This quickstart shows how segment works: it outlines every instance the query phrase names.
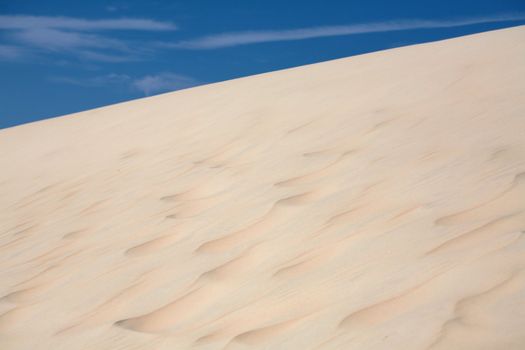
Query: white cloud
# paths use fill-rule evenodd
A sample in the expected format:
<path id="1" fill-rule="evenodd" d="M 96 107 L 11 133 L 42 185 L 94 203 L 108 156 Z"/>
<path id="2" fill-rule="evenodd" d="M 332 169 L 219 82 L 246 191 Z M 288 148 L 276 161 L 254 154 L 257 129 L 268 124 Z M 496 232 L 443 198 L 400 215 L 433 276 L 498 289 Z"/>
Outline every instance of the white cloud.
<path id="1" fill-rule="evenodd" d="M 121 18 L 119 19 L 87 19 L 68 17 L 34 16 L 19 15 L 0 15 L 0 29 L 39 29 L 43 28 L 62 29 L 81 31 L 110 30 L 130 30 L 153 31 L 157 31 L 176 30 L 176 25 L 170 22 L 164 22 L 147 19 Z"/>
<path id="2" fill-rule="evenodd" d="M 525 20 L 525 13 L 519 14 L 507 14 L 484 17 L 463 18 L 450 20 L 400 20 L 361 24 L 333 26 L 329 26 L 284 30 L 245 31 L 225 33 L 207 36 L 191 40 L 174 43 L 160 43 L 159 46 L 186 49 L 195 49 L 199 50 L 212 49 L 266 42 L 301 40 L 313 38 L 383 32 L 422 29 L 455 27 L 485 23 Z"/>
<path id="3" fill-rule="evenodd" d="M 156 93 L 171 91 L 186 88 L 197 85 L 198 83 L 195 79 L 182 75 L 166 72 L 154 75 L 148 75 L 141 78 L 133 81 L 132 86 L 137 89 L 141 91 L 146 95 L 150 95 Z"/>
<path id="4" fill-rule="evenodd" d="M 91 61 L 111 63 L 127 62 L 137 60 L 141 59 L 134 55 L 129 55 L 117 53 L 115 54 L 109 54 L 95 51 L 87 50 L 82 50 L 75 53 L 84 60 Z"/>
<path id="5" fill-rule="evenodd" d="M 40 29 L 30 29 L 18 31 L 12 34 L 11 36 L 14 40 L 28 45 L 46 49 L 56 50 L 65 49 L 92 48 L 109 48 L 121 50 L 127 47 L 123 42 L 98 35 L 79 32 L 64 31 L 55 29 L 45 28 Z"/>
<path id="6" fill-rule="evenodd" d="M 128 9 L 128 5 L 126 4 L 122 4 L 122 3 L 120 4 L 113 4 L 105 6 L 105 10 L 109 12 L 114 12 L 126 10 Z"/>
<path id="7" fill-rule="evenodd" d="M 123 30 L 146 31 L 162 31 L 175 30 L 176 26 L 169 22 L 163 22 L 146 19 L 132 19 L 128 18 L 114 19 L 92 20 L 68 17 L 24 16 L 10 16 L 0 15 L 0 29 L 7 30 L 5 37 L 18 46 L 22 46 L 29 50 L 41 53 L 49 52 L 61 52 L 78 57 L 85 61 L 118 62 L 137 59 L 148 50 L 141 45 L 132 44 L 125 40 L 115 38 L 106 32 L 108 31 Z"/>
<path id="8" fill-rule="evenodd" d="M 16 46 L 8 45 L 4 45 L 0 44 L 0 59 L 9 59 L 7 60 L 15 59 L 19 58 L 24 52 L 25 51 L 21 48 Z"/>

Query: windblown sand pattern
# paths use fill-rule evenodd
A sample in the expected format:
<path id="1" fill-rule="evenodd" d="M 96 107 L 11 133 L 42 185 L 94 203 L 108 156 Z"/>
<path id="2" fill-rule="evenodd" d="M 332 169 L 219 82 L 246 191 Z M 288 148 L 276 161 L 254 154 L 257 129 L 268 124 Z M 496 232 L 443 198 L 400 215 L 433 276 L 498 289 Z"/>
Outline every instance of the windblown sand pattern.
<path id="1" fill-rule="evenodd" d="M 285 349 L 426 350 L 525 350 L 525 26 L 445 41 L 390 50 L 225 82 L 143 99 L 0 131 L 0 349 L 110 349 Z"/>

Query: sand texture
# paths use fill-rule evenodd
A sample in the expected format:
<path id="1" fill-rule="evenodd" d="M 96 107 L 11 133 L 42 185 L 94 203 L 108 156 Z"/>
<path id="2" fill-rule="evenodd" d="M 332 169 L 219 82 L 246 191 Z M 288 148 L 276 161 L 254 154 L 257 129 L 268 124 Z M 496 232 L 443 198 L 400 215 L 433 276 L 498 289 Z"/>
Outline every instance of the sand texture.
<path id="1" fill-rule="evenodd" d="M 0 350 L 235 349 L 454 350 L 525 350 L 525 26 L 438 42 L 395 49 L 219 83 L 138 100 L 0 131 Z"/>

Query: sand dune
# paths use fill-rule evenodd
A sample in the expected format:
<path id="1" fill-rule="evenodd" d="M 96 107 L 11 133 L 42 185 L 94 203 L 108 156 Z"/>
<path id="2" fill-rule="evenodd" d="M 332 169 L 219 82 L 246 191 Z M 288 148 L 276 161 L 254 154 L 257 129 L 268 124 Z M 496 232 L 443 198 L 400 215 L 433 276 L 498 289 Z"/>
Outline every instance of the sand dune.
<path id="1" fill-rule="evenodd" d="M 194 88 L 25 125 L 0 130 L 0 349 L 386 349 L 420 350 L 525 349 L 525 26 L 444 41 L 390 50 Z"/>

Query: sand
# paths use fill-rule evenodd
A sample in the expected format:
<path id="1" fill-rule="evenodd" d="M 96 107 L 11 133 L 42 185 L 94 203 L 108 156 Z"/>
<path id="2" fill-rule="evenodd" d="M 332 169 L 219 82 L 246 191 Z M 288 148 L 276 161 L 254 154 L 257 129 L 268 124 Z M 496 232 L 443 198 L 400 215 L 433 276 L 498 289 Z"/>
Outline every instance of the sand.
<path id="1" fill-rule="evenodd" d="M 219 83 L 138 100 L 0 131 L 0 349 L 355 349 L 452 350 L 487 349 L 525 350 L 525 26 L 438 42 L 395 49 Z"/>

